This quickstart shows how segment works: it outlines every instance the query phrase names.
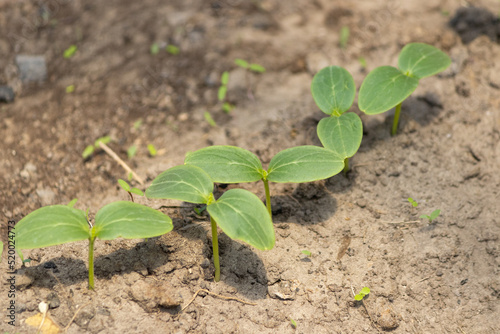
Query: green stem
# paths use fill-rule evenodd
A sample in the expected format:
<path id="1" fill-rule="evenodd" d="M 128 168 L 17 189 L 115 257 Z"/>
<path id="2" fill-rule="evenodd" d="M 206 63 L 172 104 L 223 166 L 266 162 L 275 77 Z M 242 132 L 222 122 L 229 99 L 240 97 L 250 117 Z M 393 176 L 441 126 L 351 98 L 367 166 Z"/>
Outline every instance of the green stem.
<path id="1" fill-rule="evenodd" d="M 344 163 L 344 167 L 343 171 L 345 177 L 346 176 L 348 171 L 349 171 L 349 158 L 345 158 Z"/>
<path id="2" fill-rule="evenodd" d="M 89 289 L 92 290 L 94 289 L 94 245 L 95 237 L 90 237 L 89 240 Z"/>
<path id="3" fill-rule="evenodd" d="M 271 206 L 270 193 L 269 184 L 267 179 L 263 179 L 265 189 L 266 201 L 266 206 L 269 214 L 272 219 L 272 210 Z"/>
<path id="4" fill-rule="evenodd" d="M 213 256 L 215 271 L 215 277 L 214 279 L 217 283 L 220 279 L 220 270 L 219 257 L 218 236 L 217 229 L 217 225 L 215 221 L 211 216 L 210 219 L 211 220 L 212 238 Z"/>
<path id="5" fill-rule="evenodd" d="M 398 104 L 395 109 L 395 113 L 393 123 L 391 134 L 391 136 L 395 136 L 397 132 L 399 120 L 402 104 L 402 102 Z"/>

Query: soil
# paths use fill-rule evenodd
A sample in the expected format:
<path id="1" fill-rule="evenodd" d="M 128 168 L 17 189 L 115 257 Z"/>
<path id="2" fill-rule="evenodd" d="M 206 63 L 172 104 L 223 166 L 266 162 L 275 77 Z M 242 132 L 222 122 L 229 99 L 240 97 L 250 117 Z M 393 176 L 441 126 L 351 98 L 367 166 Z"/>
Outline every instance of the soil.
<path id="1" fill-rule="evenodd" d="M 398 136 L 389 136 L 393 112 L 370 117 L 351 107 L 363 120 L 365 136 L 347 177 L 341 174 L 319 183 L 271 185 L 276 241 L 275 249 L 262 252 L 220 234 L 221 282 L 214 283 L 209 222 L 186 203 L 135 199 L 173 217 L 174 231 L 151 240 L 96 241 L 96 290 L 87 290 L 87 242 L 79 242 L 24 252 L 31 260 L 24 269 L 16 258 L 16 328 L 10 327 L 2 314 L 1 330 L 10 333 L 36 333 L 26 320 L 37 314 L 40 301 L 50 303 L 49 318 L 68 333 L 381 333 L 499 333 L 500 291 L 500 52 L 497 36 L 480 29 L 463 41 L 454 29 L 472 24 L 459 1 L 360 1 L 350 4 L 327 0 L 189 1 L 4 0 L 0 4 L 0 84 L 13 88 L 15 102 L 0 104 L 1 236 L 6 243 L 8 221 L 17 221 L 42 205 L 64 204 L 76 197 L 79 210 L 90 208 L 91 218 L 102 205 L 129 197 L 116 183 L 128 174 L 104 151 L 82 160 L 82 150 L 100 136 L 111 135 L 110 147 L 147 181 L 142 190 L 163 170 L 182 163 L 186 152 L 215 144 L 236 145 L 253 151 L 266 164 L 281 149 L 304 144 L 320 145 L 314 129 L 323 115 L 315 105 L 310 92 L 311 77 L 324 66 L 341 65 L 352 73 L 358 88 L 366 74 L 379 65 L 396 65 L 398 51 L 408 42 L 426 42 L 446 51 L 453 59 L 449 70 L 424 80 L 404 104 Z M 47 81 L 22 84 L 14 58 L 22 55 L 43 55 L 47 65 Z M 220 74 L 227 69 L 230 75 L 227 98 L 236 108 L 226 115 L 217 99 Z M 0 308 L 6 312 L 9 275 L 5 251 L 2 263 Z M 255 75 L 233 65 L 237 57 L 263 65 L 267 72 Z M 493 0 L 470 1 L 471 5 L 498 15 L 500 4 Z M 246 188 L 264 198 L 262 183 L 219 186 L 219 191 L 234 187 Z M 345 50 L 338 47 L 341 27 L 348 26 L 351 33 Z M 354 302 L 353 293 L 366 286 L 372 291 L 362 302 Z M 418 217 L 441 209 L 441 215 L 431 223 Z M 64 50 L 74 43 L 79 49 L 72 58 L 63 58 Z M 180 47 L 179 55 L 168 54 L 163 47 L 170 44 Z M 127 159 L 127 149 L 134 144 L 139 148 L 133 159 Z M 153 143 L 160 153 L 151 158 L 145 146 Z M 203 117 L 208 110 L 218 126 L 212 128 Z M 493 16 L 484 14 L 486 27 L 497 24 Z M 149 50 L 157 42 L 162 50 L 154 56 Z M 414 209 L 406 199 L 410 196 L 419 203 Z M 76 86 L 73 93 L 65 93 L 68 85 Z"/>

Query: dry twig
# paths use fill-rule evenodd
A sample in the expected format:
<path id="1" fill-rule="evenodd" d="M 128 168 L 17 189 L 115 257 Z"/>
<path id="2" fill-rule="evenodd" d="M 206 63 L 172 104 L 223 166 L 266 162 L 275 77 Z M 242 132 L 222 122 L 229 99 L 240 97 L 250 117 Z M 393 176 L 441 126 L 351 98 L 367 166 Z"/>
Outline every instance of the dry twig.
<path id="1" fill-rule="evenodd" d="M 114 151 L 101 141 L 99 141 L 99 146 L 109 155 L 116 161 L 129 173 L 131 173 L 134 178 L 142 185 L 144 185 L 144 182 L 141 177 L 140 177 L 117 155 Z"/>
<path id="2" fill-rule="evenodd" d="M 204 292 L 218 298 L 226 300 L 232 300 L 240 302 L 244 304 L 256 306 L 254 305 L 258 305 L 255 303 L 248 302 L 238 298 L 234 297 L 228 297 L 216 294 L 208 290 L 204 289 L 200 289 L 195 292 L 195 293 L 191 299 L 181 310 L 181 312 L 185 310 L 195 299 L 200 292 Z"/>

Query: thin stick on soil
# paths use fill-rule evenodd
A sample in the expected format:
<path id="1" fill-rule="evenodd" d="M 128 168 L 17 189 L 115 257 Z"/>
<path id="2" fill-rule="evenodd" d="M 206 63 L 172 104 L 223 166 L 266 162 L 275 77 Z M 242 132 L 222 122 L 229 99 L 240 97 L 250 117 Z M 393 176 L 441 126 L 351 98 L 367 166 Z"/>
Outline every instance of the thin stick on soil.
<path id="1" fill-rule="evenodd" d="M 195 292 L 195 293 L 191 299 L 181 310 L 181 312 L 185 310 L 195 299 L 200 292 L 204 292 L 218 298 L 226 300 L 232 300 L 237 301 L 241 303 L 254 306 L 257 305 L 256 303 L 248 302 L 238 298 L 234 297 L 227 297 L 213 293 L 208 290 L 204 289 L 200 289 Z"/>
<path id="2" fill-rule="evenodd" d="M 63 330 L 63 332 L 66 332 L 78 314 L 82 309 L 91 303 L 90 301 L 88 302 L 77 309 L 77 310 L 67 325 Z"/>
<path id="3" fill-rule="evenodd" d="M 100 148 L 101 148 L 116 161 L 129 173 L 131 173 L 134 178 L 142 185 L 144 185 L 144 182 L 141 177 L 140 177 L 117 155 L 114 151 L 101 141 L 99 143 Z"/>

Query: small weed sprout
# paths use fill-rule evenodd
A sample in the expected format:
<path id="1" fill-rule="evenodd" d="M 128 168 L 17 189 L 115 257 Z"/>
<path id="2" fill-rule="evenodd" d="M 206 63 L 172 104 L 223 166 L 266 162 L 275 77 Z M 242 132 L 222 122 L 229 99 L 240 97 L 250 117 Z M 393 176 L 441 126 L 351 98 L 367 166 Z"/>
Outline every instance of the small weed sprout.
<path id="1" fill-rule="evenodd" d="M 207 122 L 210 126 L 215 127 L 217 126 L 216 122 L 215 122 L 210 113 L 211 112 L 205 111 L 204 113 L 204 117 Z"/>
<path id="2" fill-rule="evenodd" d="M 220 270 L 218 244 L 218 234 L 217 227 L 221 228 L 230 239 L 240 240 L 261 250 L 268 250 L 273 248 L 275 243 L 275 236 L 272 221 L 263 204 L 257 196 L 247 190 L 239 189 L 231 189 L 225 192 L 219 199 L 215 199 L 213 193 L 214 185 L 211 177 L 200 168 L 192 165 L 180 165 L 167 170 L 154 179 L 151 185 L 146 191 L 146 195 L 150 198 L 173 199 L 196 204 L 205 204 L 210 217 L 212 237 L 213 257 L 216 282 L 220 280 Z"/>
<path id="3" fill-rule="evenodd" d="M 398 59 L 398 68 L 390 66 L 384 66 L 378 67 L 371 71 L 364 80 L 360 88 L 358 102 L 359 109 L 369 115 L 379 114 L 387 111 L 395 107 L 395 112 L 391 134 L 392 136 L 396 135 L 402 103 L 409 97 L 418 86 L 420 79 L 434 75 L 443 71 L 451 65 L 451 60 L 448 55 L 436 48 L 430 45 L 422 43 L 410 43 L 405 46 L 400 53 Z"/>
<path id="4" fill-rule="evenodd" d="M 293 329 L 296 329 L 297 328 L 297 324 L 295 320 L 292 318 L 290 318 L 290 322 Z"/>
<path id="5" fill-rule="evenodd" d="M 408 201 L 413 207 L 417 207 L 418 205 L 418 204 L 413 198 L 409 197 L 408 200 Z"/>
<path id="6" fill-rule="evenodd" d="M 347 26 L 343 26 L 341 29 L 339 41 L 340 48 L 342 49 L 346 49 L 347 47 L 348 42 L 350 34 L 350 30 Z"/>
<path id="7" fill-rule="evenodd" d="M 364 297 L 370 293 L 370 289 L 367 287 L 363 287 L 360 292 L 356 295 L 355 295 L 354 299 L 357 301 L 362 301 Z"/>
<path id="8" fill-rule="evenodd" d="M 147 147 L 149 153 L 151 157 L 155 157 L 157 154 L 158 153 L 157 150 L 153 144 L 148 144 Z"/>
<path id="9" fill-rule="evenodd" d="M 77 51 L 77 47 L 76 45 L 72 45 L 66 49 L 63 54 L 63 57 L 67 59 L 71 58 L 76 52 Z"/>
<path id="10" fill-rule="evenodd" d="M 230 104 L 228 101 L 224 101 L 226 100 L 227 91 L 227 87 L 229 80 L 229 72 L 226 71 L 225 70 L 221 76 L 221 86 L 219 87 L 218 94 L 218 100 L 223 103 L 222 108 L 224 112 L 228 113 L 234 109 L 234 105 Z"/>
<path id="11" fill-rule="evenodd" d="M 83 159 L 87 159 L 88 158 L 94 153 L 96 149 L 100 148 L 100 144 L 101 142 L 105 144 L 109 143 L 111 140 L 112 139 L 108 136 L 98 138 L 95 142 L 94 145 L 88 145 L 84 150 L 82 154 Z"/>
<path id="12" fill-rule="evenodd" d="M 433 223 L 431 222 L 436 219 L 440 214 L 441 210 L 440 209 L 436 209 L 438 210 L 434 210 L 430 215 L 421 215 L 420 218 L 424 219 L 428 219 L 429 223 Z"/>
<path id="13" fill-rule="evenodd" d="M 180 51 L 179 47 L 176 46 L 171 44 L 168 44 L 165 49 L 166 49 L 166 52 L 172 55 L 176 55 L 180 53 Z"/>
<path id="14" fill-rule="evenodd" d="M 309 251 L 307 250 L 303 250 L 300 252 L 308 257 L 311 257 L 312 255 L 313 254 Z"/>
<path id="15" fill-rule="evenodd" d="M 74 92 L 75 90 L 75 86 L 73 85 L 68 85 L 65 89 L 66 93 L 68 93 L 69 94 Z"/>
<path id="16" fill-rule="evenodd" d="M 139 204 L 125 201 L 119 201 L 106 205 L 98 211 L 95 217 L 95 224 L 91 224 L 86 213 L 67 205 L 56 205 L 43 207 L 32 212 L 18 222 L 16 226 L 16 248 L 22 259 L 21 250 L 47 247 L 87 239 L 89 243 L 89 289 L 94 289 L 94 243 L 97 238 L 104 240 L 112 240 L 120 237 L 128 239 L 150 238 L 164 234 L 173 229 L 172 220 L 161 212 Z"/>
<path id="17" fill-rule="evenodd" d="M 132 145 L 127 149 L 127 153 L 128 159 L 132 159 L 136 154 L 137 152 L 137 147 L 136 145 Z"/>
<path id="18" fill-rule="evenodd" d="M 120 187 L 128 193 L 131 198 L 131 201 L 134 202 L 134 199 L 132 194 L 135 194 L 139 196 L 144 196 L 144 194 L 140 189 L 133 187 L 132 187 L 125 181 L 121 179 L 117 179 L 119 180 L 117 181 Z"/>
<path id="19" fill-rule="evenodd" d="M 150 51 L 151 55 L 157 55 L 159 53 L 160 49 L 159 45 L 157 44 L 159 43 L 153 43 L 150 48 Z"/>

